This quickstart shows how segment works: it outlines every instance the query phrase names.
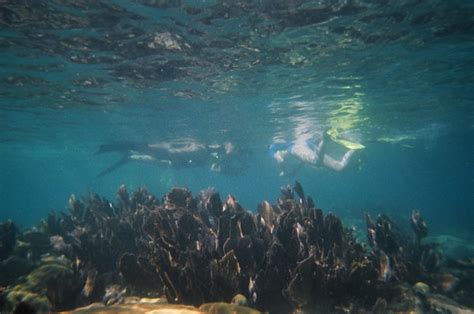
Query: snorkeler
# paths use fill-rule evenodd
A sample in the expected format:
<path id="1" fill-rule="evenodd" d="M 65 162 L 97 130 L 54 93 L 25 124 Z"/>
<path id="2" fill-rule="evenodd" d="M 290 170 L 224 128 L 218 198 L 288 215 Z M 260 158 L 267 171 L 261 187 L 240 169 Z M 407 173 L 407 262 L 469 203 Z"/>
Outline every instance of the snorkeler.
<path id="1" fill-rule="evenodd" d="M 120 153 L 123 155 L 121 159 L 98 174 L 99 178 L 117 169 L 132 160 L 148 162 L 162 166 L 179 169 L 183 168 L 200 167 L 204 167 L 215 172 L 222 172 L 228 174 L 238 174 L 246 164 L 242 158 L 241 154 L 236 154 L 236 150 L 234 146 L 230 141 L 223 144 L 215 144 L 207 145 L 188 139 L 171 141 L 151 143 L 131 142 L 115 142 L 101 145 L 98 149 L 97 154 L 112 152 Z M 237 160 L 231 160 L 231 156 Z"/>
<path id="2" fill-rule="evenodd" d="M 326 144 L 330 136 L 330 132 L 325 132 L 318 144 L 314 137 L 302 137 L 292 142 L 280 143 L 274 143 L 270 145 L 269 150 L 270 155 L 276 160 L 280 168 L 280 176 L 287 174 L 289 173 L 283 169 L 285 160 L 290 156 L 295 157 L 299 162 L 289 174 L 295 174 L 303 165 L 308 164 L 312 166 L 323 166 L 336 171 L 341 171 L 345 169 L 349 163 L 356 149 L 364 147 L 360 144 L 349 142 L 333 141 L 349 149 L 342 155 L 341 159 L 337 159 L 326 153 Z"/>

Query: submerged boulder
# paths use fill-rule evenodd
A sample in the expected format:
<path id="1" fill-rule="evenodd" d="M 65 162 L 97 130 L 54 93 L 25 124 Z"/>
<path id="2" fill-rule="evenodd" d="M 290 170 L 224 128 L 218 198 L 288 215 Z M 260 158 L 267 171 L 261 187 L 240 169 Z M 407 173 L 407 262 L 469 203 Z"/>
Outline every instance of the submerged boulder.
<path id="1" fill-rule="evenodd" d="M 54 309 L 58 310 L 70 307 L 76 304 L 76 300 L 77 296 L 80 292 L 80 278 L 77 272 L 73 271 L 72 264 L 66 257 L 44 256 L 41 260 L 40 265 L 17 283 L 6 290 L 6 308 L 9 310 L 14 310 L 19 306 L 25 307 L 28 306 L 39 312 L 48 312 Z"/>

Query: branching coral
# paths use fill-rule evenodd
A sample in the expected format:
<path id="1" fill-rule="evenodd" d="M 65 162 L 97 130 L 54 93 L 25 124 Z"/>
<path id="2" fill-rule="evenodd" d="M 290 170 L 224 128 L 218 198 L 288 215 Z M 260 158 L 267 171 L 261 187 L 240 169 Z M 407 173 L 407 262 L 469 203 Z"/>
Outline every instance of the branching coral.
<path id="1" fill-rule="evenodd" d="M 356 241 L 353 230 L 345 228 L 340 219 L 331 213 L 325 215 L 304 192 L 300 184 L 282 189 L 280 197 L 274 205 L 264 200 L 255 213 L 249 212 L 231 195 L 223 202 L 215 189 L 204 190 L 195 197 L 187 189 L 174 188 L 159 201 L 144 188 L 129 195 L 124 185 L 117 192 L 118 203 L 114 204 L 94 194 L 82 200 L 70 197 L 68 214 L 51 213 L 38 228 L 19 233 L 10 223 L 1 224 L 2 244 L 2 256 L 30 261 L 26 275 L 3 291 L 8 309 L 13 309 L 17 306 L 28 306 L 41 310 L 56 310 L 85 304 L 102 299 L 105 304 L 117 303 L 127 294 L 145 295 L 153 294 L 164 295 L 170 303 L 190 304 L 196 306 L 212 302 L 231 302 L 236 295 L 245 300 L 247 304 L 262 311 L 279 312 L 290 312 L 295 309 L 327 311 L 334 311 L 341 308 L 379 311 L 415 309 L 421 303 L 424 309 L 430 309 L 430 300 L 440 300 L 427 294 L 424 281 L 440 292 L 451 293 L 460 282 L 453 274 L 442 272 L 442 258 L 435 245 L 422 243 L 428 229 L 419 212 L 414 211 L 410 221 L 415 236 L 402 233 L 387 216 L 380 215 L 375 221 L 366 216 L 368 245 Z"/>

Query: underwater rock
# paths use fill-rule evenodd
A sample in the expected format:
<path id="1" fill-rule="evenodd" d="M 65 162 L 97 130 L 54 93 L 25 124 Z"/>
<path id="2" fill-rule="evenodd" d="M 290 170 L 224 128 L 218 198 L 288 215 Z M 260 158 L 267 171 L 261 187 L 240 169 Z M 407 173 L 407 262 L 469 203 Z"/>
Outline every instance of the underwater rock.
<path id="1" fill-rule="evenodd" d="M 6 300 L 6 308 L 13 313 L 37 313 L 35 312 L 43 313 L 47 313 L 51 312 L 51 305 L 47 298 L 44 295 L 23 290 L 16 290 L 8 293 Z"/>
<path id="2" fill-rule="evenodd" d="M 192 306 L 169 304 L 165 300 L 158 298 L 152 299 L 148 298 L 130 297 L 126 297 L 121 304 L 105 305 L 102 303 L 94 303 L 87 306 L 69 311 L 61 312 L 62 313 L 123 313 L 162 313 L 201 314 L 205 313 L 214 314 L 220 313 L 247 314 L 258 314 L 260 312 L 248 307 L 240 305 L 225 303 L 226 302 L 207 303 L 203 304 L 198 308 Z"/>
<path id="3" fill-rule="evenodd" d="M 248 305 L 248 301 L 246 297 L 245 296 L 241 294 L 237 294 L 232 298 L 231 303 L 232 304 L 240 306 L 244 306 Z"/>
<path id="4" fill-rule="evenodd" d="M 87 306 L 68 311 L 60 312 L 64 314 L 69 313 L 81 313 L 85 314 L 90 313 L 108 313 L 112 314 L 117 313 L 164 313 L 200 314 L 205 313 L 194 307 L 182 305 L 168 304 L 165 299 L 157 298 L 125 297 L 122 303 L 118 304 L 105 305 L 105 304 L 101 302 L 93 303 Z"/>
<path id="5" fill-rule="evenodd" d="M 122 312 L 125 313 L 140 313 L 147 314 L 145 313 L 164 314 L 174 313 L 187 314 L 201 314 L 205 313 L 191 306 L 179 305 L 170 304 L 157 306 L 153 305 L 139 305 L 135 304 L 129 305 L 125 305 L 103 306 L 103 305 L 94 303 L 92 305 L 72 311 L 64 312 L 61 313 L 84 313 L 82 314 L 93 313 L 113 314 Z"/>
<path id="6" fill-rule="evenodd" d="M 206 313 L 213 314 L 256 314 L 260 313 L 260 312 L 254 309 L 239 305 L 231 304 L 223 302 L 218 302 L 214 303 L 207 303 L 200 306 L 199 309 L 200 310 Z"/>
<path id="7" fill-rule="evenodd" d="M 25 306 L 25 303 L 39 312 L 47 312 L 53 309 L 60 310 L 75 304 L 76 296 L 80 293 L 79 278 L 79 274 L 72 269 L 72 263 L 64 257 L 44 256 L 41 260 L 40 265 L 36 268 L 23 279 L 13 286 L 8 288 L 6 292 L 7 309 L 11 310 L 15 310 L 17 306 Z"/>

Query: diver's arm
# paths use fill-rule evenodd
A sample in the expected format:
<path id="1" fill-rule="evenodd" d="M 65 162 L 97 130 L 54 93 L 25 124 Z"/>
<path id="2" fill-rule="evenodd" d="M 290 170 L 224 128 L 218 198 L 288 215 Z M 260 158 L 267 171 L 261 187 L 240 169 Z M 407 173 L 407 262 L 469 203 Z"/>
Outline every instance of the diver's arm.
<path id="1" fill-rule="evenodd" d="M 296 175 L 302 168 L 302 167 L 307 163 L 299 158 L 290 158 L 292 162 L 290 166 L 288 163 L 289 162 L 285 162 L 286 158 L 285 158 L 288 153 L 287 151 L 280 151 L 274 155 L 274 158 L 277 162 L 279 170 L 279 176 L 287 176 L 291 177 Z M 297 163 L 296 165 L 294 164 Z"/>
<path id="2" fill-rule="evenodd" d="M 352 150 L 352 149 L 347 151 L 341 159 L 342 160 L 337 160 L 326 154 L 324 154 L 323 163 L 325 166 L 334 170 L 339 171 L 345 169 L 349 162 L 352 155 L 354 154 L 355 150 Z"/>
<path id="3" fill-rule="evenodd" d="M 321 149 L 323 145 L 321 143 L 314 149 L 310 148 L 308 144 L 307 140 L 298 140 L 293 143 L 289 150 L 290 154 L 296 157 L 302 161 L 306 163 L 312 164 L 314 165 L 318 162 L 318 158 L 319 158 L 318 154 Z"/>

